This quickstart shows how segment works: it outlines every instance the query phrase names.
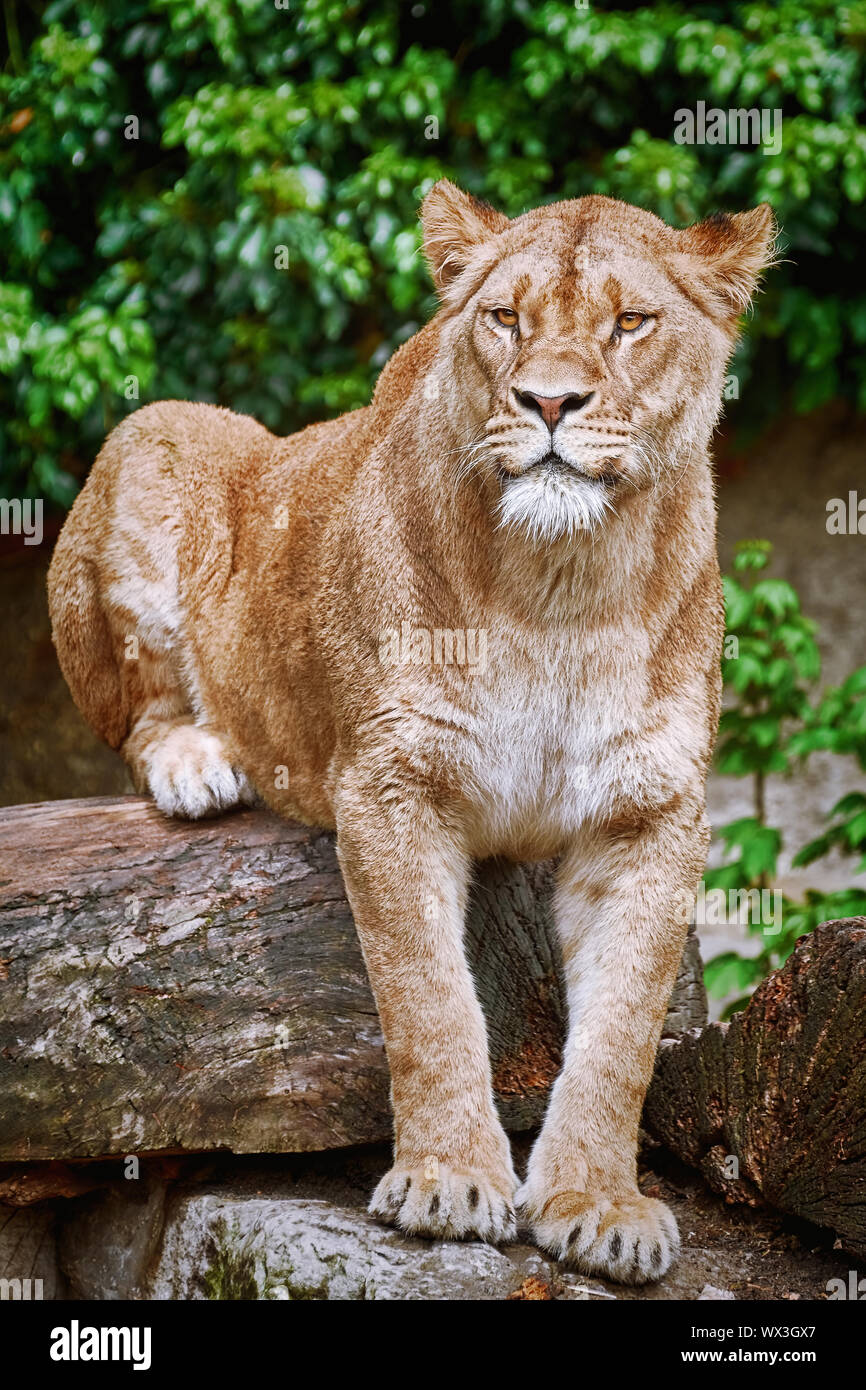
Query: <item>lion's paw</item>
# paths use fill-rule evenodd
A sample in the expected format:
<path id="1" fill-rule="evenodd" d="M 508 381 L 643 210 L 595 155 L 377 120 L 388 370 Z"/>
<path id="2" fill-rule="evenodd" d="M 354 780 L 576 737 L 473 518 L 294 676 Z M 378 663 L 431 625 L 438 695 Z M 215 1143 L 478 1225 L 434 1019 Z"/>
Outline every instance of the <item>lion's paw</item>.
<path id="1" fill-rule="evenodd" d="M 678 1254 L 680 1242 L 675 1218 L 664 1202 L 637 1194 L 611 1200 L 592 1193 L 562 1192 L 546 1202 L 539 1212 L 528 1202 L 523 1209 L 537 1244 L 560 1261 L 585 1273 L 632 1285 L 658 1280 L 666 1273 Z M 518 1206 L 522 1198 L 522 1190 L 517 1193 Z"/>
<path id="2" fill-rule="evenodd" d="M 164 814 L 178 818 L 196 819 L 221 813 L 239 805 L 252 805 L 256 800 L 255 793 L 243 772 L 230 763 L 220 736 L 190 724 L 175 728 L 149 749 L 146 759 L 147 780 L 152 796 Z"/>
<path id="3" fill-rule="evenodd" d="M 381 1180 L 375 1190 L 369 1206 L 369 1213 L 386 1224 L 394 1225 L 408 1234 L 451 1239 L 479 1239 L 496 1245 L 514 1239 L 517 1228 L 512 1198 L 513 1184 L 506 1178 L 495 1181 L 479 1170 L 452 1167 L 432 1158 L 419 1167 L 396 1165 Z"/>

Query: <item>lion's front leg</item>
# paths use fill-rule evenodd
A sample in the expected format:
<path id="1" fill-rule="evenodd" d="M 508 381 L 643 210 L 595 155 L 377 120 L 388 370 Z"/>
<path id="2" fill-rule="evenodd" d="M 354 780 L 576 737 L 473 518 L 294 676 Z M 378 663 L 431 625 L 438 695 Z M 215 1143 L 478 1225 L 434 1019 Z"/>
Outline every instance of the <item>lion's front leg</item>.
<path id="1" fill-rule="evenodd" d="M 373 781 L 353 772 L 342 777 L 337 800 L 338 855 L 382 1024 L 390 1071 L 395 1130 L 394 1164 L 372 1195 L 371 1214 L 410 1233 L 454 1238 L 473 1237 L 499 1243 L 517 1233 L 512 1199 L 516 1185 L 508 1142 L 495 1111 L 485 1025 L 464 953 L 463 932 L 469 868 L 467 859 L 429 802 L 380 770 Z"/>
<path id="2" fill-rule="evenodd" d="M 661 1278 L 677 1255 L 679 1240 L 675 1219 L 663 1203 L 643 1196 L 637 1186 L 637 1147 L 640 1116 L 687 931 L 684 903 L 694 892 L 704 864 L 708 838 L 702 797 L 679 798 L 663 809 L 585 835 L 565 856 L 559 874 L 555 916 L 562 945 L 570 1024 L 562 1071 L 555 1084 L 545 1122 L 532 1153 L 527 1178 L 517 1196 L 540 1246 L 582 1270 L 631 1284 Z"/>

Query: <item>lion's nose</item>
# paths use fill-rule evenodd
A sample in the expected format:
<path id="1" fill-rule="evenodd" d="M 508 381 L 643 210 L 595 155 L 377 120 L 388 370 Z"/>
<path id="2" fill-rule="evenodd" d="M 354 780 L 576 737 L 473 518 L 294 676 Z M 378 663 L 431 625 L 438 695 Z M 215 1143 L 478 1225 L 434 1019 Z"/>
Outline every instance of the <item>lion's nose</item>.
<path id="1" fill-rule="evenodd" d="M 556 426 L 567 412 L 580 410 L 586 407 L 594 395 L 592 391 L 585 394 L 569 394 L 557 396 L 544 396 L 531 391 L 514 389 L 514 393 L 520 404 L 540 415 L 552 433 Z"/>

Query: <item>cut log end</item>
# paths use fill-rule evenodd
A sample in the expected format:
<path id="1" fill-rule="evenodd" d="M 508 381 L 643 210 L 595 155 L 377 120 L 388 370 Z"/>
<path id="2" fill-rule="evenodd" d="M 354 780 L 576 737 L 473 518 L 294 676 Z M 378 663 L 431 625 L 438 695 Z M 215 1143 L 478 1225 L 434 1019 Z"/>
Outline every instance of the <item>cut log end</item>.
<path id="1" fill-rule="evenodd" d="M 759 986 L 746 1008 L 727 1025 L 715 1025 L 661 1049 L 643 1120 L 649 1132 L 690 1165 L 700 1169 L 711 1186 L 729 1201 L 763 1201 L 780 1210 L 837 1232 L 853 1255 L 866 1256 L 866 917 L 825 923 L 800 941 L 787 963 Z"/>

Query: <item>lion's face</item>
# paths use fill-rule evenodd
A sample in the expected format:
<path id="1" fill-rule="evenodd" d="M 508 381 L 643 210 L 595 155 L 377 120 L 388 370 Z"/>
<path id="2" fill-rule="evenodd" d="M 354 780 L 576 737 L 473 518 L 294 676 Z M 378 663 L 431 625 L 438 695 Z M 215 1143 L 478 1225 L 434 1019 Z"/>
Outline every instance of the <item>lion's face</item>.
<path id="1" fill-rule="evenodd" d="M 600 524 L 630 492 L 674 484 L 677 473 L 705 448 L 719 409 L 725 365 L 735 340 L 738 312 L 745 306 L 772 239 L 770 209 L 716 219 L 678 233 L 645 211 L 605 198 L 591 197 L 538 210 L 511 221 L 446 184 L 438 184 L 424 204 L 425 243 L 447 315 L 437 367 L 458 471 L 476 471 L 488 482 L 501 522 L 523 526 L 537 539 L 548 540 Z"/>

